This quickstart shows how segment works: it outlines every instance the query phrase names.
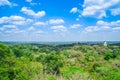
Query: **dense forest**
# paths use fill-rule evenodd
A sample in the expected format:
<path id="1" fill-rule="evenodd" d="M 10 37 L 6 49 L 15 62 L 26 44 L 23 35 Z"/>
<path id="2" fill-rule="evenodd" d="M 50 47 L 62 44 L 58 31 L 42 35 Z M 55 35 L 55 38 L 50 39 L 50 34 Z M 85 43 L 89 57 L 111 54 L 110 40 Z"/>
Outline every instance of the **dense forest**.
<path id="1" fill-rule="evenodd" d="M 120 80 L 120 45 L 112 45 L 104 46 L 99 44 L 97 45 L 76 44 L 56 45 L 51 45 L 31 44 L 5 44 L 1 42 L 0 45 L 0 80 Z"/>

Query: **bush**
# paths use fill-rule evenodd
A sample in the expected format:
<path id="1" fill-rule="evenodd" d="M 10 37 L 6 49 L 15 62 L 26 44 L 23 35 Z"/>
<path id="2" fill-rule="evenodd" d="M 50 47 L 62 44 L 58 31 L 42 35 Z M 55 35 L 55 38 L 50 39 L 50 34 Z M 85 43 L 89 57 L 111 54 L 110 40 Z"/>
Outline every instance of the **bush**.
<path id="1" fill-rule="evenodd" d="M 104 59 L 107 60 L 108 60 L 113 57 L 112 53 L 108 52 L 106 52 L 105 55 Z"/>
<path id="2" fill-rule="evenodd" d="M 61 74 L 67 79 L 69 79 L 73 76 L 71 75 L 77 74 L 81 74 L 85 71 L 81 68 L 76 66 L 71 66 L 69 67 L 63 67 L 61 70 Z"/>
<path id="3" fill-rule="evenodd" d="M 55 74 L 59 74 L 59 68 L 63 66 L 64 62 L 64 59 L 58 54 L 54 53 L 51 53 L 47 54 L 42 54 L 36 59 L 41 62 L 44 66 L 43 69 L 44 67 L 43 71 L 48 73 Z"/>
<path id="4" fill-rule="evenodd" d="M 12 51 L 7 45 L 0 43 L 0 60 L 3 59 L 5 59 L 7 57 L 13 56 L 13 52 Z"/>
<path id="5" fill-rule="evenodd" d="M 51 76 L 46 79 L 48 80 L 56 80 L 54 76 Z"/>
<path id="6" fill-rule="evenodd" d="M 22 58 L 9 57 L 7 58 L 5 58 L 7 59 L 3 61 L 0 67 L 0 80 L 32 80 L 36 74 L 40 74 L 40 73 L 42 69 L 42 65 L 41 64 L 37 62 L 32 62 L 28 60 L 30 59 L 24 58 L 20 57 Z"/>

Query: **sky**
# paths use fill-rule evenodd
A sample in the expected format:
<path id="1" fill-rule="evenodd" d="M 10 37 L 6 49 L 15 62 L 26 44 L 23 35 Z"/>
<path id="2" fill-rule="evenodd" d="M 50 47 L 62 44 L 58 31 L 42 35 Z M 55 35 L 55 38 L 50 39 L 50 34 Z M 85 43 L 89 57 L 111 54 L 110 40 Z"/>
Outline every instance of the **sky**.
<path id="1" fill-rule="evenodd" d="M 71 0 L 0 0 L 0 41 L 45 41 L 49 42 L 54 41 L 120 41 L 120 0 Z"/>

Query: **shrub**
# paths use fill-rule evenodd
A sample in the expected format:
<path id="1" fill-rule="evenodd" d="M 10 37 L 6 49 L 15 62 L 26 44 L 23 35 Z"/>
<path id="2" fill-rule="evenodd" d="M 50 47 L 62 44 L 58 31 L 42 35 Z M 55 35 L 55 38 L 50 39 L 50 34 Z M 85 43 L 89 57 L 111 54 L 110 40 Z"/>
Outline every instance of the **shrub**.
<path id="1" fill-rule="evenodd" d="M 54 76 L 50 76 L 46 79 L 49 80 L 56 80 Z"/>
<path id="2" fill-rule="evenodd" d="M 3 59 L 7 57 L 13 56 L 13 52 L 12 51 L 7 45 L 0 43 L 0 59 Z"/>
<path id="3" fill-rule="evenodd" d="M 61 70 L 61 74 L 67 79 L 69 79 L 73 76 L 71 75 L 77 74 L 81 74 L 85 71 L 81 68 L 76 66 L 71 66 L 69 67 L 63 67 Z"/>
<path id="4" fill-rule="evenodd" d="M 108 52 L 106 52 L 105 55 L 104 59 L 107 60 L 108 60 L 113 57 L 112 53 Z"/>
<path id="5" fill-rule="evenodd" d="M 48 54 L 42 54 L 36 59 L 39 61 L 44 65 L 43 70 L 45 72 L 53 74 L 59 74 L 59 68 L 63 66 L 64 62 L 64 59 L 58 54 L 54 53 L 50 53 Z"/>
<path id="6" fill-rule="evenodd" d="M 32 80 L 32 79 L 36 74 L 40 74 L 42 67 L 41 63 L 36 62 L 32 62 L 28 60 L 30 59 L 24 58 L 20 57 L 22 58 L 9 57 L 7 58 L 5 59 L 7 60 L 4 60 L 0 67 L 0 80 Z"/>

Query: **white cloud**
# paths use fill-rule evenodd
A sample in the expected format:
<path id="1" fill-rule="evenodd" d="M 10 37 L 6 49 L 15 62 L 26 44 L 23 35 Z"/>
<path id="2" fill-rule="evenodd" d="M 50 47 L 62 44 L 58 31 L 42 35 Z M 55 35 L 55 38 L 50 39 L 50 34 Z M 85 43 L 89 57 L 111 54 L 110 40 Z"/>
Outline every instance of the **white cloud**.
<path id="1" fill-rule="evenodd" d="M 3 25 L 0 29 L 2 31 L 14 29 L 19 29 L 14 25 Z"/>
<path id="2" fill-rule="evenodd" d="M 38 5 L 39 5 L 41 4 L 37 2 L 37 3 L 31 1 L 33 0 L 26 0 L 26 2 L 30 3 L 31 6 Z"/>
<path id="3" fill-rule="evenodd" d="M 83 25 L 78 24 L 74 24 L 69 27 L 71 28 L 78 28 Z"/>
<path id="4" fill-rule="evenodd" d="M 12 3 L 8 0 L 0 0 L 0 6 L 8 5 L 9 6 L 17 6 L 17 4 L 13 3 Z"/>
<path id="5" fill-rule="evenodd" d="M 120 20 L 115 21 L 111 22 L 107 22 L 100 20 L 98 21 L 97 22 L 95 26 L 89 26 L 85 28 L 85 31 L 88 32 L 100 31 L 105 30 L 119 30 L 120 28 L 119 29 L 120 24 Z"/>
<path id="6" fill-rule="evenodd" d="M 0 18 L 0 24 L 5 23 L 12 21 L 26 20 L 24 19 L 26 18 L 19 16 L 12 16 L 8 17 L 4 16 L 5 17 Z"/>
<path id="7" fill-rule="evenodd" d="M 84 9 L 82 13 L 83 16 L 91 16 L 99 18 L 106 17 L 106 12 L 102 9 L 100 8 L 102 7 L 96 6 L 91 6 L 84 8 Z"/>
<path id="8" fill-rule="evenodd" d="M 0 19 L 0 24 L 7 23 L 9 22 L 9 18 L 7 17 L 3 17 L 1 18 Z"/>
<path id="9" fill-rule="evenodd" d="M 100 20 L 95 24 L 100 27 L 100 26 L 103 27 L 107 26 L 110 27 L 118 27 L 120 24 L 120 20 L 115 21 L 111 22 L 107 22 Z"/>
<path id="10" fill-rule="evenodd" d="M 14 25 L 12 24 L 17 25 L 23 25 L 28 24 L 34 21 L 31 19 L 27 19 L 21 16 L 12 16 L 8 17 L 4 16 L 5 17 L 0 18 L 0 24 L 10 24 Z"/>
<path id="11" fill-rule="evenodd" d="M 116 28 L 111 28 L 114 30 L 120 30 L 120 27 L 114 27 Z"/>
<path id="12" fill-rule="evenodd" d="M 17 25 L 22 25 L 29 24 L 34 21 L 30 19 L 27 19 L 23 21 L 16 21 L 12 22 L 12 24 Z"/>
<path id="13" fill-rule="evenodd" d="M 52 26 L 51 29 L 55 32 L 66 32 L 67 30 L 68 29 L 64 26 L 62 25 L 58 25 L 56 26 Z"/>
<path id="14" fill-rule="evenodd" d="M 120 26 L 120 20 L 116 20 L 118 21 L 111 22 L 110 25 L 112 26 L 116 26 L 116 27 Z"/>
<path id="15" fill-rule="evenodd" d="M 7 0 L 0 0 L 0 6 L 9 5 L 9 6 L 12 5 L 11 2 L 10 2 Z"/>
<path id="16" fill-rule="evenodd" d="M 33 26 L 34 25 L 35 26 L 45 26 L 49 24 L 52 25 L 60 24 L 64 23 L 64 20 L 62 19 L 50 19 L 50 20 L 42 22 L 38 21 L 39 22 L 34 22 Z"/>
<path id="17" fill-rule="evenodd" d="M 36 22 L 32 25 L 37 26 L 43 26 L 47 25 L 47 22 Z"/>
<path id="18" fill-rule="evenodd" d="M 12 16 L 8 17 L 4 16 L 5 17 L 0 18 L 0 24 L 7 23 L 11 23 L 13 21 L 24 21 L 26 19 L 24 17 L 18 16 Z"/>
<path id="19" fill-rule="evenodd" d="M 115 16 L 118 15 L 120 15 L 120 8 L 114 8 L 116 9 L 111 9 L 111 14 Z"/>
<path id="20" fill-rule="evenodd" d="M 8 30 L 4 32 L 6 33 L 13 34 L 18 34 L 19 32 L 20 35 L 24 33 L 26 33 L 26 31 L 25 30 L 13 29 L 12 30 Z"/>
<path id="21" fill-rule="evenodd" d="M 45 26 L 49 24 L 52 25 L 60 24 L 64 23 L 64 20 L 62 19 L 50 19 L 50 20 L 42 22 L 38 21 L 39 22 L 34 22 L 33 26 Z"/>
<path id="22" fill-rule="evenodd" d="M 33 10 L 26 8 L 28 7 L 22 7 L 21 12 L 23 12 L 25 14 L 32 16 L 36 18 L 40 18 L 44 16 L 45 16 L 46 12 L 45 14 L 45 11 L 38 11 L 36 14 Z"/>
<path id="23" fill-rule="evenodd" d="M 25 18 L 20 16 L 10 16 L 10 19 L 13 20 L 25 20 Z"/>
<path id="24" fill-rule="evenodd" d="M 110 27 L 110 23 L 102 21 L 102 20 L 99 21 L 95 24 L 99 27 L 104 28 L 109 28 Z"/>
<path id="25" fill-rule="evenodd" d="M 0 29 L 0 31 L 4 32 L 2 33 L 7 33 L 8 35 L 11 34 L 21 33 L 19 34 L 24 33 L 27 31 L 23 30 L 20 30 L 17 26 L 13 25 L 3 25 Z M 8 34 L 8 33 L 9 33 L 10 34 Z"/>
<path id="26" fill-rule="evenodd" d="M 60 24 L 64 23 L 64 20 L 62 19 L 51 19 L 47 22 L 49 22 L 49 24 Z"/>
<path id="27" fill-rule="evenodd" d="M 84 10 L 83 8 L 82 16 L 90 16 L 98 18 L 101 18 L 106 17 L 106 10 L 110 10 L 110 8 L 119 4 L 120 2 L 120 0 L 108 0 L 110 1 L 106 0 L 96 0 L 98 1 L 94 0 L 85 0 L 83 6 Z"/>
<path id="28" fill-rule="evenodd" d="M 36 29 L 32 26 L 28 28 L 28 31 L 34 31 Z"/>
<path id="29" fill-rule="evenodd" d="M 78 8 L 76 7 L 75 7 L 71 9 L 70 12 L 71 13 L 77 13 L 78 12 Z"/>
<path id="30" fill-rule="evenodd" d="M 87 26 L 89 27 L 85 28 L 85 31 L 88 32 L 99 31 L 101 29 L 97 26 Z"/>

